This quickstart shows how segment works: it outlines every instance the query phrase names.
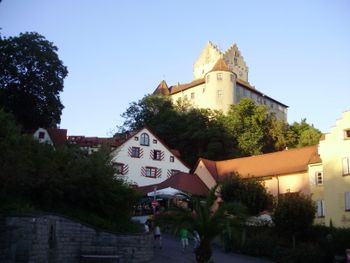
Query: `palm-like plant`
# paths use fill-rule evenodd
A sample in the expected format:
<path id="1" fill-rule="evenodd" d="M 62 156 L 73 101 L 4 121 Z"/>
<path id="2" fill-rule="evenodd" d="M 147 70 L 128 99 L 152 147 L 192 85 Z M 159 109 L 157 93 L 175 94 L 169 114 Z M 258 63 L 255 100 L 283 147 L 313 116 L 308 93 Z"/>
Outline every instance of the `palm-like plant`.
<path id="1" fill-rule="evenodd" d="M 209 262 L 212 256 L 212 252 L 211 243 L 217 236 L 227 231 L 229 234 L 231 225 L 236 225 L 240 223 L 245 214 L 245 207 L 238 203 L 223 203 L 215 210 L 213 206 L 217 198 L 215 193 L 218 187 L 214 187 L 210 192 L 206 200 L 194 199 L 192 201 L 193 210 L 180 208 L 170 217 L 173 222 L 172 226 L 176 228 L 182 225 L 186 225 L 191 230 L 195 230 L 199 233 L 200 239 L 200 245 L 195 249 L 196 261 L 199 263 Z M 165 221 L 169 223 L 169 219 Z"/>

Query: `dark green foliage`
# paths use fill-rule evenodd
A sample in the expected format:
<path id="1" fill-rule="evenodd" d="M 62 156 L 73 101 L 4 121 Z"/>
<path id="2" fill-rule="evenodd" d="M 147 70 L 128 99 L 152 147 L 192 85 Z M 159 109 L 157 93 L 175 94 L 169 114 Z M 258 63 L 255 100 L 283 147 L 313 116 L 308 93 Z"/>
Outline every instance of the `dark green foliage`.
<path id="1" fill-rule="evenodd" d="M 11 206 L 16 211 L 26 207 L 54 212 L 69 212 L 70 216 L 76 209 L 76 214 L 82 217 L 94 218 L 94 223 L 104 220 L 113 222 L 121 228 L 129 222 L 132 210 L 137 198 L 135 192 L 121 181 L 115 179 L 113 169 L 109 164 L 109 156 L 107 152 L 101 151 L 88 156 L 78 149 L 66 147 L 54 150 L 50 145 L 40 144 L 29 137 L 21 135 L 10 116 L 0 110 L 0 182 L 0 202 L 2 209 L 11 210 Z"/>
<path id="2" fill-rule="evenodd" d="M 55 127 L 60 122 L 60 118 L 63 107 L 59 96 L 63 89 L 63 80 L 67 76 L 68 72 L 57 54 L 57 47 L 37 33 L 21 33 L 19 36 L 6 38 L 0 36 L 0 106 L 7 112 L 12 113 L 17 121 L 25 131 L 30 131 L 39 127 Z"/>
<path id="3" fill-rule="evenodd" d="M 243 179 L 237 174 L 233 174 L 226 177 L 224 181 L 221 185 L 220 191 L 222 199 L 226 202 L 239 202 L 246 206 L 250 215 L 256 215 L 260 212 L 272 208 L 273 198 L 271 194 L 267 193 L 266 189 L 262 183 L 258 181 L 253 178 L 247 179 Z"/>
<path id="4" fill-rule="evenodd" d="M 181 153 L 183 160 L 190 165 L 193 165 L 200 157 L 217 160 L 238 156 L 233 139 L 226 131 L 221 121 L 217 121 L 222 117 L 221 113 L 212 111 L 207 109 L 198 109 L 181 107 L 181 111 L 171 103 L 170 98 L 156 95 L 147 95 L 137 103 L 132 103 L 128 109 L 122 115 L 125 119 L 122 131 L 126 129 L 136 130 L 142 127 L 147 126 L 169 146 L 178 149 Z"/>
<path id="5" fill-rule="evenodd" d="M 189 103 L 183 102 L 178 102 L 174 105 L 169 97 L 154 95 L 147 95 L 137 103 L 133 102 L 122 116 L 125 120 L 121 130 L 136 130 L 147 125 L 155 134 L 164 140 L 167 145 L 180 151 L 184 161 L 193 166 L 199 157 L 215 160 L 220 160 L 271 152 L 281 150 L 287 147 L 298 147 L 317 143 L 319 132 L 304 121 L 298 126 L 297 122 L 290 126 L 285 122 L 277 120 L 275 116 L 269 113 L 265 106 L 257 105 L 252 99 L 242 99 L 237 105 L 233 105 L 227 116 L 220 112 L 207 109 L 198 109 L 191 107 Z"/>
<path id="6" fill-rule="evenodd" d="M 287 194 L 279 196 L 278 203 L 274 211 L 273 220 L 277 229 L 288 234 L 293 234 L 305 231 L 310 228 L 314 220 L 316 210 L 314 202 L 312 201 L 310 197 L 295 193 Z"/>
<path id="7" fill-rule="evenodd" d="M 288 131 L 287 138 L 287 146 L 292 148 L 297 147 L 301 147 L 310 145 L 314 145 L 318 143 L 321 135 L 321 132 L 317 129 L 312 126 L 314 125 L 307 124 L 306 119 L 302 119 L 300 123 L 296 122 L 293 123 L 290 127 Z"/>

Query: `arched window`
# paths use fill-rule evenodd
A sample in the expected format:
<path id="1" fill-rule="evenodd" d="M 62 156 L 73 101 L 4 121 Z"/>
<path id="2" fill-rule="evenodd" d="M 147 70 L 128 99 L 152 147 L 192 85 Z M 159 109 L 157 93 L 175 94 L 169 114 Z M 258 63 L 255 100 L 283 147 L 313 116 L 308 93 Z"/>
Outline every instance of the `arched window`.
<path id="1" fill-rule="evenodd" d="M 149 135 L 146 133 L 142 133 L 140 137 L 140 145 L 144 145 L 149 146 Z"/>

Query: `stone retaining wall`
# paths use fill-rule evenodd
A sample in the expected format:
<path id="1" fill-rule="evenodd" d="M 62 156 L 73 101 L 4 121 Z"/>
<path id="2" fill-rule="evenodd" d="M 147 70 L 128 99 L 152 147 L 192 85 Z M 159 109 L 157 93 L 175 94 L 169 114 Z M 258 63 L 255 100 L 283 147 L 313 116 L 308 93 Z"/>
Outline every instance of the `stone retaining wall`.
<path id="1" fill-rule="evenodd" d="M 153 258 L 153 243 L 151 234 L 127 235 L 119 235 L 96 229 L 92 227 L 72 220 L 65 217 L 49 214 L 51 215 L 13 216 L 4 217 L 0 221 L 0 263 L 18 262 L 37 263 L 79 263 L 81 254 L 96 254 L 107 255 L 114 254 L 122 256 L 121 262 L 127 263 L 146 262 Z"/>

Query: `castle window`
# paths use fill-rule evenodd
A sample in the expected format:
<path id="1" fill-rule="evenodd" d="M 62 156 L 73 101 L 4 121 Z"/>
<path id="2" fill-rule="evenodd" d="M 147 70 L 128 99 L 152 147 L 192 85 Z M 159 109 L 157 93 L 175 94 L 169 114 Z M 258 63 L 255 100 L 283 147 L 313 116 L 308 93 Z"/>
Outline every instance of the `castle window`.
<path id="1" fill-rule="evenodd" d="M 138 139 L 138 136 L 135 136 L 134 139 L 136 141 L 138 141 L 139 137 Z"/>
<path id="2" fill-rule="evenodd" d="M 316 172 L 315 175 L 316 185 L 323 185 L 323 173 L 321 172 Z"/>
<path id="3" fill-rule="evenodd" d="M 223 78 L 222 73 L 217 73 L 217 80 L 222 80 Z"/>
<path id="4" fill-rule="evenodd" d="M 174 156 L 170 156 L 170 162 L 174 162 Z"/>
<path id="5" fill-rule="evenodd" d="M 343 175 L 346 176 L 346 175 L 350 175 L 350 157 L 345 157 L 345 159 L 344 157 L 342 161 L 343 167 Z"/>
<path id="6" fill-rule="evenodd" d="M 195 97 L 195 93 L 193 91 L 191 94 L 191 99 L 193 100 Z"/>
<path id="7" fill-rule="evenodd" d="M 233 73 L 230 77 L 231 82 L 234 83 L 235 79 Z"/>
<path id="8" fill-rule="evenodd" d="M 157 144 L 157 140 L 155 139 L 153 139 L 153 144 Z"/>
<path id="9" fill-rule="evenodd" d="M 222 99 L 223 97 L 223 90 L 217 90 L 217 97 L 218 99 Z"/>
<path id="10" fill-rule="evenodd" d="M 346 130 L 344 132 L 344 138 L 346 139 L 350 139 L 350 129 Z"/>
<path id="11" fill-rule="evenodd" d="M 234 59 L 234 65 L 238 65 L 238 61 L 236 57 Z"/>
<path id="12" fill-rule="evenodd" d="M 146 133 L 142 133 L 140 137 L 140 145 L 150 146 L 149 145 L 149 135 Z"/>

